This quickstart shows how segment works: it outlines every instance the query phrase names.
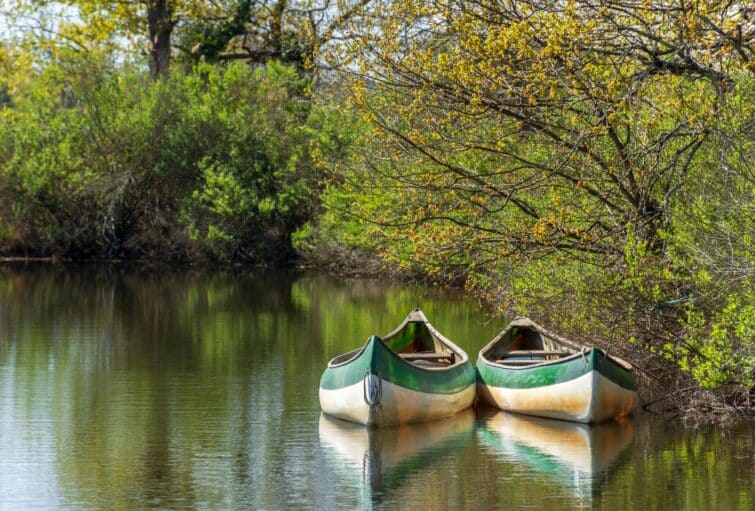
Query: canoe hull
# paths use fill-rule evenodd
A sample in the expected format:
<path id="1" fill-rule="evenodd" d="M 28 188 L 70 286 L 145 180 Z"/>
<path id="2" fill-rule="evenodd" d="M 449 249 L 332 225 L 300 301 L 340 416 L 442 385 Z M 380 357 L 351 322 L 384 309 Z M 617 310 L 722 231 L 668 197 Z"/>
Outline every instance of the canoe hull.
<path id="1" fill-rule="evenodd" d="M 364 425 L 378 427 L 434 420 L 454 415 L 472 406 L 477 388 L 474 383 L 457 392 L 448 394 L 437 394 L 408 389 L 382 379 L 379 383 L 382 394 L 379 404 L 371 406 L 365 401 L 365 387 L 376 383 L 362 381 L 347 387 L 331 390 L 320 388 L 319 393 L 320 404 L 324 413 L 334 417 Z"/>
<path id="2" fill-rule="evenodd" d="M 369 426 L 387 426 L 438 419 L 452 415 L 472 406 L 476 393 L 476 374 L 466 354 L 443 337 L 444 344 L 453 348 L 457 362 L 449 365 L 438 364 L 432 361 L 406 360 L 390 349 L 384 341 L 376 336 L 372 336 L 364 347 L 331 360 L 320 381 L 319 396 L 322 411 L 331 416 Z M 420 311 L 414 311 L 414 316 L 424 319 Z"/>
<path id="3" fill-rule="evenodd" d="M 601 350 L 592 349 L 589 353 L 555 365 L 544 365 L 525 368 L 509 368 L 490 363 L 483 359 L 478 360 L 478 394 L 481 401 L 506 411 L 585 423 L 592 423 L 619 418 L 632 414 L 637 405 L 638 399 L 633 376 L 611 362 Z"/>

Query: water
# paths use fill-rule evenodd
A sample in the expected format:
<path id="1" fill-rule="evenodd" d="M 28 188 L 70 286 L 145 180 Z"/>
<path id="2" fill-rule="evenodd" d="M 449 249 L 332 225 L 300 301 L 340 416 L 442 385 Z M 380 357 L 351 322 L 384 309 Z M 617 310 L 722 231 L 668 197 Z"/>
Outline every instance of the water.
<path id="1" fill-rule="evenodd" d="M 628 422 L 594 427 L 521 417 L 483 409 L 434 423 L 371 431 L 321 416 L 317 397 L 318 380 L 329 358 L 358 346 L 372 333 L 386 333 L 415 306 L 421 306 L 433 323 L 475 358 L 477 350 L 505 325 L 490 321 L 456 291 L 280 273 L 174 271 L 136 267 L 8 266 L 0 266 L 0 510 L 237 509 L 621 509 L 752 510 L 755 484 L 753 426 L 747 423 L 728 430 L 686 430 L 647 414 Z"/>

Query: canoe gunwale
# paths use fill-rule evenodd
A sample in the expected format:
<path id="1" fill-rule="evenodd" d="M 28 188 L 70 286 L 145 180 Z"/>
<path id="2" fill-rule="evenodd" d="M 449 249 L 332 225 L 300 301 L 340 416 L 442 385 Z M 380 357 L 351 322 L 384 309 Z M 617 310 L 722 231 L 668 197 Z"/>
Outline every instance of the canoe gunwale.
<path id="1" fill-rule="evenodd" d="M 477 361 L 478 382 L 482 385 L 500 388 L 524 388 L 545 387 L 554 383 L 560 383 L 578 378 L 592 371 L 599 373 L 614 383 L 625 389 L 636 392 L 636 382 L 633 371 L 627 369 L 613 358 L 598 348 L 591 348 L 584 352 L 567 357 L 524 366 L 518 365 L 506 365 L 494 362 L 480 355 Z M 544 375 L 551 375 L 546 377 L 555 379 L 535 385 L 531 378 L 541 379 Z"/>
<path id="2" fill-rule="evenodd" d="M 327 368 L 332 369 L 345 366 L 359 359 L 374 338 L 381 343 L 384 348 L 395 358 L 401 361 L 401 363 L 413 368 L 431 372 L 440 372 L 449 371 L 470 361 L 467 353 L 439 332 L 429 321 L 421 310 L 416 308 L 393 330 L 383 337 L 375 336 L 370 336 L 365 344 L 359 348 L 332 358 L 328 363 Z M 424 366 L 413 363 L 401 357 L 388 346 L 385 341 L 389 340 L 398 334 L 409 322 L 422 322 L 439 341 L 453 352 L 456 357 L 456 362 L 447 366 Z M 337 361 L 343 357 L 344 361 Z"/>
<path id="3" fill-rule="evenodd" d="M 343 366 L 359 358 L 364 351 L 368 345 L 371 338 L 368 338 L 367 342 L 359 348 L 345 353 L 340 354 L 332 358 L 328 363 L 327 368 L 334 368 Z M 342 358 L 344 358 L 344 360 L 340 362 L 335 361 Z"/>
<path id="4" fill-rule="evenodd" d="M 493 369 L 509 371 L 526 372 L 528 369 L 534 372 L 541 369 L 555 366 L 561 364 L 569 364 L 573 363 L 581 358 L 585 359 L 585 365 L 590 365 L 593 369 L 598 370 L 594 363 L 589 362 L 593 358 L 601 357 L 599 362 L 612 364 L 617 367 L 619 371 L 626 373 L 632 373 L 631 367 L 629 370 L 618 358 L 609 355 L 604 351 L 598 348 L 593 347 L 576 354 L 570 356 L 552 360 L 545 360 L 539 363 L 535 363 L 528 365 L 511 365 L 494 362 L 480 354 L 477 363 L 478 369 L 481 363 Z"/>
<path id="5" fill-rule="evenodd" d="M 592 349 L 596 350 L 610 360 L 625 370 L 629 371 L 633 371 L 633 367 L 630 363 L 619 357 L 609 354 L 605 351 L 599 348 L 592 346 L 581 345 L 552 332 L 549 331 L 528 318 L 521 317 L 517 317 L 510 323 L 497 335 L 479 351 L 479 358 L 485 361 L 487 364 L 506 369 L 527 369 L 564 361 L 570 361 L 579 356 L 587 356 Z M 573 355 L 552 360 L 545 360 L 541 363 L 523 366 L 509 365 L 499 363 L 492 360 L 486 356 L 486 353 L 493 349 L 514 327 L 527 327 L 535 330 L 546 337 L 568 349 L 576 351 Z M 529 350 L 536 354 L 538 350 Z"/>
<path id="6" fill-rule="evenodd" d="M 508 370 L 524 370 L 538 368 L 550 365 L 555 365 L 561 363 L 568 363 L 576 359 L 583 357 L 587 357 L 592 350 L 594 349 L 602 353 L 602 350 L 595 348 L 591 348 L 582 352 L 551 360 L 543 360 L 543 361 L 527 365 L 517 365 L 509 364 L 493 361 L 483 355 L 481 351 L 480 358 L 488 365 Z M 537 350 L 532 350 L 533 354 L 537 354 Z"/>

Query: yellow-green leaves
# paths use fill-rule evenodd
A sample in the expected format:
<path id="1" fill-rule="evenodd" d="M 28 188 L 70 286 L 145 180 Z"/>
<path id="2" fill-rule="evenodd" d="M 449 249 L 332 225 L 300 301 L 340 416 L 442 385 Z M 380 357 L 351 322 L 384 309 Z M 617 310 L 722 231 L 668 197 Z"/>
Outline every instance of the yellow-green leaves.
<path id="1" fill-rule="evenodd" d="M 353 92 L 352 101 L 373 127 L 344 176 L 353 199 L 332 204 L 341 216 L 354 215 L 365 225 L 366 246 L 379 247 L 385 257 L 436 276 L 462 276 L 481 299 L 503 309 L 538 310 L 579 329 L 591 326 L 608 336 L 636 337 L 636 345 L 657 355 L 683 338 L 684 312 L 678 305 L 698 293 L 698 306 L 708 314 L 718 307 L 707 298 L 734 285 L 692 275 L 720 275 L 721 258 L 703 259 L 687 228 L 711 215 L 706 207 L 694 214 L 688 211 L 694 193 L 705 194 L 701 176 L 729 175 L 728 190 L 740 205 L 749 202 L 739 183 L 750 175 L 752 116 L 734 91 L 752 85 L 753 31 L 744 2 L 722 4 L 711 0 L 689 4 L 564 2 L 465 2 L 405 0 L 375 3 L 347 43 L 331 50 L 349 65 L 342 76 Z M 733 244 L 730 254 L 741 254 L 747 236 L 722 219 L 705 238 L 717 245 Z M 752 268 L 739 256 L 731 258 L 751 280 Z M 707 187 L 714 202 L 724 199 L 723 189 Z M 750 135 L 729 128 L 747 125 Z"/>

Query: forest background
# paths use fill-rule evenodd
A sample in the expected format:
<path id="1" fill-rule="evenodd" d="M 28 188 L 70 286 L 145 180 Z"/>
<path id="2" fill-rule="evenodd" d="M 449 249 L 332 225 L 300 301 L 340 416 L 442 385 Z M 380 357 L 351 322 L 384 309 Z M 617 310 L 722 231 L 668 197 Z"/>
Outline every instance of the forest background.
<path id="1" fill-rule="evenodd" d="M 550 328 L 627 358 L 638 369 L 645 408 L 666 411 L 694 423 L 754 417 L 755 295 L 753 268 L 755 129 L 755 10 L 745 1 L 445 0 L 231 0 L 58 1 L 6 0 L 0 5 L 0 255 L 51 259 L 143 259 L 200 264 L 302 264 L 340 272 L 384 274 L 463 286 L 496 316 L 530 315 Z"/>

